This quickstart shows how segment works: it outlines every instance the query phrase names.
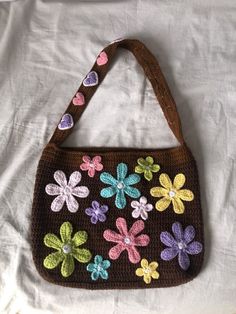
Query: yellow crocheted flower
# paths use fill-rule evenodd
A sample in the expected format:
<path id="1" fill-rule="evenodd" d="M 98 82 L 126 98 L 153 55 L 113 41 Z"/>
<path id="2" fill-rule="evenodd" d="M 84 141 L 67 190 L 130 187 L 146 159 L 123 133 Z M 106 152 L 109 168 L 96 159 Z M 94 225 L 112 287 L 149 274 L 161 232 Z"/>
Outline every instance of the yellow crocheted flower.
<path id="1" fill-rule="evenodd" d="M 158 201 L 157 201 L 155 206 L 158 211 L 163 211 L 168 208 L 172 201 L 174 212 L 178 214 L 183 214 L 185 209 L 185 207 L 182 201 L 191 201 L 194 199 L 194 195 L 192 191 L 187 189 L 180 189 L 184 186 L 186 178 L 184 174 L 180 173 L 175 176 L 173 184 L 169 177 L 166 173 L 162 173 L 159 178 L 160 183 L 163 187 L 153 187 L 150 191 L 151 195 L 155 197 L 163 197 Z"/>
<path id="2" fill-rule="evenodd" d="M 159 278 L 159 274 L 156 270 L 158 266 L 158 263 L 154 261 L 149 264 L 147 260 L 148 259 L 142 259 L 141 262 L 141 268 L 137 268 L 135 273 L 136 273 L 137 276 L 142 277 L 143 275 L 143 279 L 146 284 L 150 284 L 152 279 L 157 279 Z"/>

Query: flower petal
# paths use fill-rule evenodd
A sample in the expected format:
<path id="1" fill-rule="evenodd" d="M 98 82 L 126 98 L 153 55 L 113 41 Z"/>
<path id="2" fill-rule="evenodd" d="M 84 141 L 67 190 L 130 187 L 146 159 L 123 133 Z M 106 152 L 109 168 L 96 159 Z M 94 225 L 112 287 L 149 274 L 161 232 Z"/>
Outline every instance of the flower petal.
<path id="1" fill-rule="evenodd" d="M 173 184 L 174 188 L 178 190 L 182 188 L 185 183 L 185 181 L 186 179 L 184 174 L 180 173 L 181 174 L 178 174 L 175 176 Z"/>
<path id="2" fill-rule="evenodd" d="M 63 171 L 59 170 L 57 170 L 54 174 L 54 178 L 57 183 L 62 187 L 63 187 L 63 188 L 67 186 L 67 180 L 65 175 Z"/>
<path id="3" fill-rule="evenodd" d="M 131 202 L 131 207 L 134 208 L 138 208 L 138 210 L 140 206 L 140 202 L 139 202 L 135 200 Z"/>
<path id="4" fill-rule="evenodd" d="M 72 252 L 74 258 L 81 263 L 86 263 L 91 260 L 92 255 L 90 251 L 86 249 L 81 249 L 77 248 L 73 250 L 73 254 Z"/>
<path id="5" fill-rule="evenodd" d="M 100 179 L 103 183 L 111 185 L 115 185 L 117 184 L 117 180 L 110 174 L 106 172 L 104 172 L 100 175 Z"/>
<path id="6" fill-rule="evenodd" d="M 158 263 L 155 261 L 154 261 L 150 263 L 149 266 L 149 267 L 152 271 L 153 274 L 154 272 L 157 268 L 158 267 Z"/>
<path id="7" fill-rule="evenodd" d="M 133 246 L 127 246 L 126 249 L 128 253 L 128 257 L 130 262 L 134 264 L 138 263 L 139 262 L 141 258 L 139 253 L 135 247 Z"/>
<path id="8" fill-rule="evenodd" d="M 100 264 L 103 260 L 102 256 L 100 255 L 96 255 L 94 258 L 94 263 L 96 264 Z"/>
<path id="9" fill-rule="evenodd" d="M 92 272 L 96 269 L 96 265 L 93 263 L 89 263 L 86 268 L 88 270 L 86 271 Z"/>
<path id="10" fill-rule="evenodd" d="M 123 180 L 123 181 L 126 186 L 133 185 L 139 182 L 140 182 L 141 179 L 139 175 L 137 174 L 130 174 L 128 177 Z"/>
<path id="11" fill-rule="evenodd" d="M 153 165 L 154 161 L 154 160 L 151 156 L 147 156 L 149 157 L 146 157 L 146 161 L 149 165 Z"/>
<path id="12" fill-rule="evenodd" d="M 159 277 L 159 273 L 157 271 L 153 271 L 152 273 L 151 271 L 151 277 L 154 279 L 158 279 Z"/>
<path id="13" fill-rule="evenodd" d="M 150 168 L 152 172 L 156 173 L 157 172 L 160 170 L 160 166 L 157 164 L 153 164 Z"/>
<path id="14" fill-rule="evenodd" d="M 135 167 L 135 172 L 139 174 L 141 174 L 145 171 L 145 167 L 143 167 L 139 165 Z"/>
<path id="15" fill-rule="evenodd" d="M 143 158 L 139 158 L 137 161 L 138 164 L 142 167 L 146 167 L 147 165 L 146 160 Z"/>
<path id="16" fill-rule="evenodd" d="M 73 187 L 75 187 L 81 180 L 81 173 L 78 171 L 73 172 L 70 176 L 68 186 Z"/>
<path id="17" fill-rule="evenodd" d="M 201 243 L 197 241 L 195 241 L 189 244 L 188 245 L 185 251 L 186 251 L 186 253 L 193 255 L 199 254 L 202 250 L 203 247 Z"/>
<path id="18" fill-rule="evenodd" d="M 144 275 L 144 279 L 143 277 L 145 283 L 148 284 L 152 283 L 151 282 L 151 275 L 147 273 L 145 273 Z"/>
<path id="19" fill-rule="evenodd" d="M 180 266 L 183 270 L 187 270 L 188 269 L 190 265 L 190 261 L 187 253 L 183 251 L 180 251 L 178 257 L 178 261 Z"/>
<path id="20" fill-rule="evenodd" d="M 100 208 L 100 212 L 103 213 L 107 213 L 107 212 L 109 209 L 107 205 L 102 205 Z"/>
<path id="21" fill-rule="evenodd" d="M 88 163 L 83 163 L 80 165 L 80 169 L 84 171 L 86 171 L 90 169 L 90 164 Z"/>
<path id="22" fill-rule="evenodd" d="M 126 249 L 125 248 L 124 244 L 120 243 L 110 249 L 109 252 L 109 257 L 114 260 L 118 259 L 121 253 L 122 252 Z"/>
<path id="23" fill-rule="evenodd" d="M 96 270 L 94 270 L 91 275 L 92 280 L 96 281 L 99 277 L 99 272 Z"/>
<path id="24" fill-rule="evenodd" d="M 123 189 L 118 189 L 120 190 L 117 190 L 116 198 L 115 200 L 115 204 L 117 208 L 122 209 L 126 206 L 126 200 Z"/>
<path id="25" fill-rule="evenodd" d="M 94 156 L 92 160 L 92 161 L 94 164 L 98 164 L 101 163 L 102 158 L 100 157 L 102 156 Z"/>
<path id="26" fill-rule="evenodd" d="M 112 186 L 112 187 L 103 188 L 100 193 L 101 196 L 105 198 L 109 198 L 116 194 L 117 191 L 115 187 Z"/>
<path id="27" fill-rule="evenodd" d="M 107 269 L 111 266 L 111 264 L 109 260 L 104 260 L 101 262 L 101 266 L 104 267 L 102 268 L 106 270 Z"/>
<path id="28" fill-rule="evenodd" d="M 148 214 L 143 208 L 141 211 L 141 217 L 143 220 L 147 220 L 148 216 Z"/>
<path id="29" fill-rule="evenodd" d="M 90 167 L 88 170 L 88 176 L 90 177 L 94 177 L 95 173 L 95 167 Z"/>
<path id="30" fill-rule="evenodd" d="M 105 214 L 101 213 L 98 213 L 97 216 L 99 221 L 101 222 L 105 222 L 106 221 L 106 217 Z"/>
<path id="31" fill-rule="evenodd" d="M 178 249 L 174 247 L 170 248 L 168 248 L 164 249 L 161 253 L 161 259 L 167 261 L 171 260 L 176 257 L 178 253 Z"/>
<path id="32" fill-rule="evenodd" d="M 140 197 L 141 193 L 140 192 L 137 188 L 134 188 L 129 186 L 125 186 L 124 191 L 126 194 L 132 198 L 136 198 Z"/>
<path id="33" fill-rule="evenodd" d="M 138 208 L 137 208 L 133 210 L 132 213 L 132 217 L 134 218 L 138 218 L 140 216 L 141 212 L 142 211 Z"/>
<path id="34" fill-rule="evenodd" d="M 118 243 L 122 241 L 123 241 L 123 236 L 117 233 L 116 232 L 109 229 L 108 229 L 104 231 L 103 236 L 106 240 L 110 242 L 114 242 Z"/>
<path id="35" fill-rule="evenodd" d="M 49 233 L 44 236 L 44 244 L 48 247 L 53 248 L 57 250 L 60 250 L 63 244 L 55 234 Z"/>
<path id="36" fill-rule="evenodd" d="M 128 233 L 130 235 L 134 236 L 134 237 L 138 234 L 143 230 L 145 226 L 143 221 L 142 220 L 138 220 L 134 222 Z"/>
<path id="37" fill-rule="evenodd" d="M 60 229 L 60 233 L 61 237 L 63 243 L 67 243 L 71 241 L 71 235 L 73 231 L 73 230 L 72 226 L 70 222 L 65 222 L 61 225 Z"/>
<path id="38" fill-rule="evenodd" d="M 176 241 L 173 237 L 169 232 L 165 231 L 166 232 L 161 232 L 160 237 L 161 242 L 167 246 L 170 247 L 172 247 L 176 245 Z"/>
<path id="39" fill-rule="evenodd" d="M 93 224 L 96 224 L 98 221 L 98 216 L 95 214 L 93 214 L 90 220 Z"/>
<path id="40" fill-rule="evenodd" d="M 184 213 L 185 207 L 183 203 L 180 198 L 174 197 L 172 200 L 174 212 L 177 214 L 182 214 Z"/>
<path id="41" fill-rule="evenodd" d="M 163 197 L 163 198 L 156 202 L 155 206 L 158 211 L 163 211 L 168 208 L 171 202 L 171 199 L 168 197 Z"/>
<path id="42" fill-rule="evenodd" d="M 125 178 L 127 174 L 128 168 L 126 164 L 124 163 L 119 163 L 117 167 L 117 180 L 119 181 L 123 181 Z"/>
<path id="43" fill-rule="evenodd" d="M 77 211 L 79 207 L 79 205 L 76 199 L 70 194 L 69 193 L 66 197 L 66 204 L 69 211 L 73 213 L 77 212 Z"/>
<path id="44" fill-rule="evenodd" d="M 64 259 L 62 263 L 61 269 L 61 273 L 63 277 L 68 277 L 73 273 L 74 269 L 74 260 L 72 255 L 68 254 L 67 254 Z"/>
<path id="45" fill-rule="evenodd" d="M 143 258 L 141 261 L 141 267 L 143 268 L 147 268 L 149 265 L 147 259 Z"/>
<path id="46" fill-rule="evenodd" d="M 99 163 L 96 163 L 95 166 L 95 170 L 99 171 L 103 170 L 103 165 Z"/>
<path id="47" fill-rule="evenodd" d="M 133 242 L 135 244 L 133 245 L 140 246 L 147 246 L 149 244 L 150 240 L 149 236 L 145 234 L 143 234 L 135 238 Z"/>
<path id="48" fill-rule="evenodd" d="M 51 204 L 51 210 L 55 212 L 57 212 L 61 210 L 64 204 L 65 200 L 65 196 L 64 195 L 60 195 L 56 197 Z"/>
<path id="49" fill-rule="evenodd" d="M 147 198 L 143 196 L 141 196 L 140 200 L 140 204 L 145 205 L 147 204 Z"/>
<path id="50" fill-rule="evenodd" d="M 140 277 L 142 277 L 144 275 L 144 271 L 143 268 L 137 268 L 135 272 L 136 275 Z"/>
<path id="51" fill-rule="evenodd" d="M 187 189 L 183 189 L 176 192 L 177 196 L 178 197 L 185 201 L 192 201 L 194 199 L 194 195 L 192 191 Z"/>
<path id="52" fill-rule="evenodd" d="M 50 254 L 44 259 L 43 264 L 45 268 L 49 269 L 53 269 L 58 266 L 58 265 L 64 258 L 64 257 L 63 253 L 58 251 L 59 252 L 52 253 Z"/>
<path id="53" fill-rule="evenodd" d="M 127 236 L 128 233 L 127 228 L 127 224 L 125 219 L 121 217 L 120 217 L 118 218 L 117 218 L 116 222 L 116 226 L 122 236 Z"/>
<path id="54" fill-rule="evenodd" d="M 62 188 L 59 186 L 55 184 L 51 183 L 52 184 L 47 184 L 45 188 L 46 193 L 49 195 L 58 195 L 62 193 Z"/>
<path id="55" fill-rule="evenodd" d="M 169 190 L 172 188 L 172 183 L 168 175 L 169 174 L 163 173 L 162 173 L 159 178 L 160 184 L 165 188 Z"/>
<path id="56" fill-rule="evenodd" d="M 195 236 L 195 228 L 191 225 L 190 225 L 185 228 L 183 237 L 185 241 L 186 244 L 190 243 L 194 238 Z"/>
<path id="57" fill-rule="evenodd" d="M 92 206 L 95 210 L 99 210 L 100 209 L 100 205 L 99 202 L 95 201 L 92 201 Z"/>
<path id="58" fill-rule="evenodd" d="M 144 172 L 144 176 L 146 180 L 151 181 L 153 177 L 153 175 L 151 171 L 152 170 L 145 170 Z"/>
<path id="59" fill-rule="evenodd" d="M 90 163 L 91 162 L 91 158 L 87 155 L 84 155 L 82 158 L 82 160 L 86 163 Z"/>
<path id="60" fill-rule="evenodd" d="M 176 241 L 181 241 L 183 238 L 183 229 L 181 223 L 177 222 L 176 222 L 172 224 L 172 231 L 175 237 Z"/>
<path id="61" fill-rule="evenodd" d="M 94 208 L 87 208 L 86 207 L 85 212 L 88 216 L 90 216 L 94 215 L 94 210 L 95 212 Z"/>
<path id="62" fill-rule="evenodd" d="M 79 187 L 74 187 L 72 190 L 72 194 L 80 198 L 86 198 L 89 194 L 89 189 L 85 186 L 77 186 Z"/>
<path id="63" fill-rule="evenodd" d="M 164 188 L 160 187 L 154 187 L 150 190 L 150 194 L 154 197 L 161 197 L 165 196 L 164 197 L 168 195 L 168 191 Z"/>
<path id="64" fill-rule="evenodd" d="M 145 209 L 146 212 L 152 211 L 153 207 L 153 205 L 151 204 L 146 204 Z"/>
<path id="65" fill-rule="evenodd" d="M 86 231 L 79 231 L 75 233 L 72 239 L 72 241 L 75 247 L 77 247 L 83 244 L 87 241 L 88 237 L 88 235 Z"/>
<path id="66" fill-rule="evenodd" d="M 108 272 L 107 271 L 103 269 L 103 270 L 100 271 L 100 275 L 102 279 L 107 280 L 108 278 Z"/>

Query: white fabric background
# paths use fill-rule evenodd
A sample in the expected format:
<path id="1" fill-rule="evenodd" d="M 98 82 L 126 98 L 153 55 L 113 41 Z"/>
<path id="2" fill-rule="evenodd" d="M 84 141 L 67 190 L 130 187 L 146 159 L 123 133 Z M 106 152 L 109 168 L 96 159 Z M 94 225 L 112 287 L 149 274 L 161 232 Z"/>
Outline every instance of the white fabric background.
<path id="1" fill-rule="evenodd" d="M 236 2 L 232 0 L 131 0 L 101 1 L 20 0 L 0 3 L 0 227 L 0 313 L 32 314 L 36 313 L 123 314 L 139 313 L 146 314 L 236 314 L 236 174 L 235 167 L 236 145 Z M 140 290 L 90 291 L 55 286 L 43 280 L 36 271 L 32 260 L 29 242 L 29 225 L 36 168 L 42 151 L 70 100 L 101 49 L 111 41 L 120 37 L 131 37 L 141 39 L 157 57 L 174 96 L 182 122 L 185 139 L 192 150 L 198 164 L 205 224 L 206 252 L 204 265 L 201 273 L 194 281 L 176 288 Z M 153 147 L 171 147 L 177 144 L 164 119 L 150 86 L 132 55 L 122 50 L 113 67 L 93 98 L 67 145 L 77 145 Z"/>

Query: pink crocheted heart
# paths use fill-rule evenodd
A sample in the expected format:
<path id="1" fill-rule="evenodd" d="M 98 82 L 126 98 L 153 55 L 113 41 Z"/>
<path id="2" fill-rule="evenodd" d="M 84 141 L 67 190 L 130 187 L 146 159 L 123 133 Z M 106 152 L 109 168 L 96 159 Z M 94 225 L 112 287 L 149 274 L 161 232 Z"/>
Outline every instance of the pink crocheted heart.
<path id="1" fill-rule="evenodd" d="M 107 52 L 102 51 L 104 52 L 101 52 L 97 59 L 97 64 L 100 66 L 106 64 L 108 61 L 108 57 L 106 53 Z"/>
<path id="2" fill-rule="evenodd" d="M 72 101 L 75 106 L 81 106 L 85 104 L 85 100 L 84 95 L 80 92 L 79 91 L 73 99 L 73 101 Z"/>

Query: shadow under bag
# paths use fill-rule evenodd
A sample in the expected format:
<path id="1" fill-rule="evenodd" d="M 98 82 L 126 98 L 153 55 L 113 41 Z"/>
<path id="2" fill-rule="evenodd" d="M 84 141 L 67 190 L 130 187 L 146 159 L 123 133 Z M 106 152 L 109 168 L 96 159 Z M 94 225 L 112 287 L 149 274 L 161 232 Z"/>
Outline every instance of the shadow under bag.
<path id="1" fill-rule="evenodd" d="M 36 267 L 42 277 L 51 282 L 59 285 L 92 289 L 115 289 L 167 287 L 187 283 L 199 273 L 203 260 L 203 225 L 196 163 L 183 138 L 180 121 L 175 103 L 156 59 L 140 41 L 125 39 L 111 43 L 101 52 L 91 70 L 85 78 L 61 119 L 51 139 L 44 149 L 38 165 L 35 185 L 31 224 L 32 247 L 33 257 Z M 170 128 L 180 144 L 178 147 L 165 149 L 103 148 L 62 148 L 61 145 L 72 131 L 74 125 L 79 119 L 97 88 L 104 78 L 119 47 L 130 50 L 137 59 L 151 83 L 155 94 Z"/>

